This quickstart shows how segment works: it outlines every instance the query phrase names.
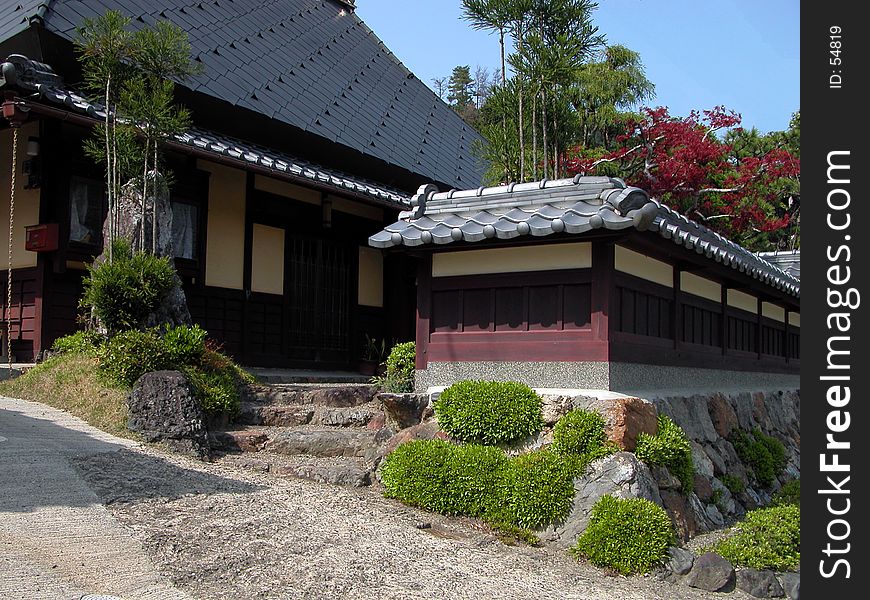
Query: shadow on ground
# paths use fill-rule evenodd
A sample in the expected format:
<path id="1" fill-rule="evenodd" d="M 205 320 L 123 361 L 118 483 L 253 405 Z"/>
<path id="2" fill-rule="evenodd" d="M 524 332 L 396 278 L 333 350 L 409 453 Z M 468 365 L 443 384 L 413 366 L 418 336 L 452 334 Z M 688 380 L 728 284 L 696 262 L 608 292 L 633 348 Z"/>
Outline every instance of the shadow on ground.
<path id="1" fill-rule="evenodd" d="M 139 452 L 131 448 L 129 442 L 82 430 L 81 422 L 71 419 L 68 427 L 47 419 L 37 418 L 13 409 L 0 409 L 0 512 L 26 512 L 45 506 L 87 506 L 99 503 L 108 504 L 158 498 L 169 500 L 192 494 L 246 494 L 261 490 L 260 486 L 222 477 L 174 464 L 161 457 Z"/>

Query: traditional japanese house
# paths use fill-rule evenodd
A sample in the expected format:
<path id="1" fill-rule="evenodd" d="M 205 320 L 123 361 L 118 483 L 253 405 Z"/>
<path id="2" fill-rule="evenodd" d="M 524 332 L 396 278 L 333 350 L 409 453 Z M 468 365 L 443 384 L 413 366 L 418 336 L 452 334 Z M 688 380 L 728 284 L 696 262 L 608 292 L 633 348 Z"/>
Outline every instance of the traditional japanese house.
<path id="1" fill-rule="evenodd" d="M 433 185 L 422 186 L 398 221 L 370 238 L 373 247 L 415 256 L 419 262 L 417 297 L 417 387 L 425 389 L 469 378 L 519 380 L 539 388 L 588 388 L 624 391 L 708 388 L 723 390 L 733 385 L 777 389 L 797 388 L 800 359 L 799 280 L 764 259 L 683 216 L 616 178 L 579 176 L 571 179 L 442 192 Z"/>
<path id="2" fill-rule="evenodd" d="M 194 128 L 166 143 L 174 184 L 171 191 L 176 260 L 192 314 L 226 350 L 247 364 L 344 368 L 354 367 L 365 335 L 392 341 L 413 338 L 415 267 L 408 256 L 383 254 L 367 246 L 367 237 L 393 221 L 418 186 L 431 180 L 445 188 L 478 186 L 483 170 L 471 154 L 478 135 L 414 75 L 410 73 L 359 18 L 347 0 L 155 0 L 146 3 L 129 0 L 0 0 L 0 86 L 5 98 L 0 129 L 0 246 L 7 247 L 13 133 L 18 132 L 12 243 L 12 300 L 8 311 L 4 292 L 2 312 L 18 360 L 32 360 L 55 339 L 74 330 L 85 265 L 102 251 L 101 226 L 106 210 L 102 172 L 82 152 L 82 141 L 104 116 L 103 108 L 83 96 L 77 86 L 84 79 L 72 45 L 82 22 L 112 8 L 130 17 L 134 29 L 165 19 L 184 28 L 203 73 L 177 87 L 177 99 L 192 111 Z"/>

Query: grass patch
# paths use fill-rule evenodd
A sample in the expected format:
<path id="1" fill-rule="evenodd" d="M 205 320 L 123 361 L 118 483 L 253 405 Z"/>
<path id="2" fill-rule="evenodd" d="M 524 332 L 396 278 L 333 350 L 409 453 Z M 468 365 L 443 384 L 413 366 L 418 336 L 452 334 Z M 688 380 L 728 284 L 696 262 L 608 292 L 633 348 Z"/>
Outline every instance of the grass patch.
<path id="1" fill-rule="evenodd" d="M 54 357 L 38 365 L 18 378 L 0 383 L 0 393 L 7 396 L 40 402 L 68 412 L 82 419 L 91 425 L 112 434 L 133 439 L 138 439 L 127 428 L 128 411 L 126 402 L 128 390 L 105 381 L 100 377 L 95 377 L 99 361 L 94 357 L 76 353 L 66 353 Z"/>

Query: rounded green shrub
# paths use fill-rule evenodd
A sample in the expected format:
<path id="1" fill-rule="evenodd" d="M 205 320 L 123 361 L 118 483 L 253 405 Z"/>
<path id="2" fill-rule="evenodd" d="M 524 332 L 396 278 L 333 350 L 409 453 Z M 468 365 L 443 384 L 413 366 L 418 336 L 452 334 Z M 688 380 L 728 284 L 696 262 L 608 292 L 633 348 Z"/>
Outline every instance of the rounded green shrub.
<path id="1" fill-rule="evenodd" d="M 589 524 L 572 549 L 573 554 L 585 557 L 596 566 L 611 568 L 623 574 L 647 573 L 654 565 L 662 562 L 667 557 L 667 548 L 674 543 L 673 526 L 666 512 L 653 502 L 642 498 L 618 499 L 606 494 L 593 507 Z"/>
<path id="2" fill-rule="evenodd" d="M 725 474 L 720 477 L 721 481 L 732 494 L 739 494 L 745 490 L 745 484 L 743 480 L 732 474 Z"/>
<path id="3" fill-rule="evenodd" d="M 532 389 L 520 382 L 462 381 L 452 385 L 443 391 L 434 406 L 436 416 L 441 428 L 452 436 L 460 440 L 488 444 L 506 443 L 522 439 L 538 433 L 543 425 L 541 399 Z"/>
<path id="4" fill-rule="evenodd" d="M 397 378 L 412 382 L 414 381 L 416 358 L 416 347 L 415 342 L 411 341 L 397 344 L 392 348 L 386 360 L 387 372 Z"/>
<path id="5" fill-rule="evenodd" d="M 797 569 L 800 561 L 800 508 L 794 505 L 784 503 L 783 505 L 750 511 L 736 528 L 736 533 L 722 540 L 712 549 L 734 564 L 757 569 L 768 569 L 780 571 Z"/>
<path id="6" fill-rule="evenodd" d="M 638 437 L 635 453 L 638 458 L 649 465 L 658 465 L 666 467 L 681 483 L 682 489 L 685 494 L 692 493 L 694 484 L 694 469 L 691 446 L 685 432 L 668 417 L 660 414 L 658 418 L 658 432 L 654 437 L 642 432 Z"/>
<path id="7" fill-rule="evenodd" d="M 774 506 L 785 505 L 791 505 L 800 507 L 800 478 L 796 479 L 792 479 L 782 486 L 772 497 L 772 503 Z"/>
<path id="8" fill-rule="evenodd" d="M 157 308 L 164 297 L 175 285 L 176 275 L 170 259 L 166 257 L 158 257 L 144 253 L 132 253 L 128 243 L 117 239 L 113 246 L 113 261 L 105 261 L 97 265 L 91 265 L 83 282 L 84 292 L 80 303 L 81 307 L 93 311 L 111 334 L 127 330 L 142 328 L 149 314 Z"/>
<path id="9" fill-rule="evenodd" d="M 167 328 L 163 336 L 163 342 L 169 361 L 178 367 L 199 363 L 206 349 L 205 342 L 208 333 L 198 325 L 197 323 L 191 326 L 181 325 Z"/>
<path id="10" fill-rule="evenodd" d="M 66 354 L 80 354 L 88 356 L 96 356 L 100 348 L 105 341 L 105 337 L 94 330 L 82 330 L 66 336 L 61 337 L 55 340 L 52 346 L 53 350 L 59 353 Z"/>
<path id="11" fill-rule="evenodd" d="M 737 429 L 732 432 L 729 439 L 737 452 L 738 456 L 745 465 L 749 466 L 756 481 L 763 486 L 771 486 L 775 479 L 783 470 L 787 463 L 785 448 L 779 440 L 771 436 L 766 435 L 758 429 L 750 433 Z"/>
<path id="12" fill-rule="evenodd" d="M 416 440 L 400 445 L 386 457 L 381 473 L 381 477 L 387 497 L 395 498 L 407 504 L 447 515 L 484 516 L 492 511 L 492 503 L 496 497 L 493 493 L 496 489 L 507 460 L 503 452 L 496 448 L 476 445 L 458 446 L 442 440 Z"/>
<path id="13" fill-rule="evenodd" d="M 569 412 L 559 419 L 554 428 L 554 449 L 558 452 L 564 454 L 583 455 L 604 445 L 607 440 L 605 430 L 605 420 L 598 412 L 581 409 L 576 409 Z"/>
<path id="14" fill-rule="evenodd" d="M 528 529 L 536 529 L 564 519 L 570 511 L 573 502 L 574 492 L 573 482 L 575 471 L 569 461 L 565 461 L 560 455 L 549 450 L 542 450 L 513 457 L 505 470 L 501 485 L 497 519 Z"/>
<path id="15" fill-rule="evenodd" d="M 395 393 L 408 393 L 414 391 L 415 379 L 416 342 L 405 342 L 393 346 L 386 360 L 387 371 L 385 375 L 373 377 L 372 382 L 386 392 Z"/>
<path id="16" fill-rule="evenodd" d="M 117 334 L 106 342 L 99 353 L 100 371 L 115 383 L 130 388 L 140 376 L 148 372 L 161 370 L 173 367 L 161 339 L 153 330 L 144 331 L 128 330 Z"/>

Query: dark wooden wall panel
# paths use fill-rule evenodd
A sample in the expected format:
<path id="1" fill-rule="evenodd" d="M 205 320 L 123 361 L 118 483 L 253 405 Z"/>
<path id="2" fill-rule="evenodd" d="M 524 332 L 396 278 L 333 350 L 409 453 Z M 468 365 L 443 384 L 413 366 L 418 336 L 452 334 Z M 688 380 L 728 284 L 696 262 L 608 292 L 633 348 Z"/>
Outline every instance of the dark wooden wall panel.
<path id="1" fill-rule="evenodd" d="M 0 276 L 0 283 L 2 291 L 0 302 L 0 318 L 8 322 L 8 330 L 12 345 L 12 350 L 17 360 L 22 361 L 32 361 L 35 357 L 35 351 L 38 344 L 36 338 L 39 328 L 37 323 L 36 300 L 37 292 L 42 288 L 38 284 L 36 268 L 13 270 L 12 279 L 12 300 L 9 311 L 7 311 L 7 272 L 3 272 Z"/>

